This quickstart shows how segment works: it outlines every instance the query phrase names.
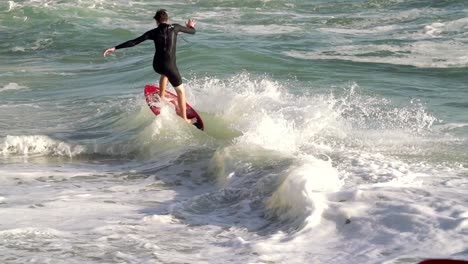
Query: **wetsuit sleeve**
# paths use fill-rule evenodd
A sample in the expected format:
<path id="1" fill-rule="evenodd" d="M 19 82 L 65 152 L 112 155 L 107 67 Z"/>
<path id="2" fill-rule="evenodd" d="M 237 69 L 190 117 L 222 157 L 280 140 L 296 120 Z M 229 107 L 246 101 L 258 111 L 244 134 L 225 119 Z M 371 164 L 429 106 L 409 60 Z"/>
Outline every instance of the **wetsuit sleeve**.
<path id="1" fill-rule="evenodd" d="M 127 41 L 116 46 L 115 45 L 115 49 L 127 48 L 132 47 L 139 44 L 144 41 L 149 39 L 150 37 L 150 30 L 139 37 L 135 39 Z"/>
<path id="2" fill-rule="evenodd" d="M 195 34 L 196 31 L 195 28 L 194 28 L 183 26 L 179 24 L 174 24 L 174 26 L 177 32 L 182 32 L 190 34 Z"/>

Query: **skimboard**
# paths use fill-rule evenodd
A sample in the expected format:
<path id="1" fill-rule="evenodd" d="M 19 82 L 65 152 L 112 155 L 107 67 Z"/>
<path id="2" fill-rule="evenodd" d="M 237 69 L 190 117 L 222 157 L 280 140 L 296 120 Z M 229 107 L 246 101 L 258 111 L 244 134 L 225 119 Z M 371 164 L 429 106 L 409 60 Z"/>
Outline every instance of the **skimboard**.
<path id="1" fill-rule="evenodd" d="M 159 87 L 151 85 L 146 85 L 145 88 L 144 93 L 147 103 L 151 110 L 156 116 L 160 114 L 161 103 L 159 95 Z M 196 122 L 194 124 L 199 130 L 204 130 L 203 122 L 201 118 L 195 110 L 186 102 L 186 112 L 187 118 L 191 119 L 196 118 Z M 174 94 L 166 90 L 166 96 L 167 100 L 175 106 L 176 113 L 180 112 L 177 101 L 178 97 Z"/>

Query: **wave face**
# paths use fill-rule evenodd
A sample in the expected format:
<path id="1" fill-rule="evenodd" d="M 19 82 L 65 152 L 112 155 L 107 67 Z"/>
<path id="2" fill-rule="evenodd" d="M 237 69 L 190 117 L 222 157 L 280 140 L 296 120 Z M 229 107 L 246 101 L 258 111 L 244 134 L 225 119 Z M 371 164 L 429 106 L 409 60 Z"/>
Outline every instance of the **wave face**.
<path id="1" fill-rule="evenodd" d="M 421 1 L 405 0 L 373 1 L 216 1 L 208 0 L 165 2 L 80 0 L 15 0 L 0 3 L 0 166 L 0 240 L 0 262 L 116 263 L 415 263 L 426 258 L 450 258 L 467 259 L 468 179 L 467 57 L 467 6 L 465 1 Z M 188 17 L 198 20 L 196 35 L 179 35 L 177 60 L 187 91 L 188 102 L 202 115 L 206 131 L 200 131 L 179 119 L 169 103 L 156 118 L 148 108 L 143 95 L 143 85 L 159 81 L 151 66 L 153 46 L 149 41 L 102 58 L 102 51 L 154 28 L 154 10 L 167 7 L 172 22 L 183 24 Z"/>

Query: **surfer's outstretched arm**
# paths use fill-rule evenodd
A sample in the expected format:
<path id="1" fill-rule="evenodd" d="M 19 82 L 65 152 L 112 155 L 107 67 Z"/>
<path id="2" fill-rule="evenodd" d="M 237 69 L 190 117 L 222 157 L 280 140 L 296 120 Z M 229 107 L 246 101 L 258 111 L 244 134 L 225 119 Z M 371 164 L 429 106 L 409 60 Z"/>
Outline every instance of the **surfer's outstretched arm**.
<path id="1" fill-rule="evenodd" d="M 149 35 L 150 36 L 149 31 L 139 37 L 125 42 L 118 45 L 114 47 L 108 49 L 104 51 L 103 56 L 106 56 L 111 53 L 118 49 L 127 48 L 135 46 L 148 39 L 149 39 Z"/>
<path id="2" fill-rule="evenodd" d="M 186 26 L 185 26 L 178 24 L 173 24 L 174 28 L 175 28 L 176 32 L 181 32 L 189 34 L 195 34 L 196 32 L 195 26 L 196 22 L 194 20 L 190 19 L 186 22 Z"/>

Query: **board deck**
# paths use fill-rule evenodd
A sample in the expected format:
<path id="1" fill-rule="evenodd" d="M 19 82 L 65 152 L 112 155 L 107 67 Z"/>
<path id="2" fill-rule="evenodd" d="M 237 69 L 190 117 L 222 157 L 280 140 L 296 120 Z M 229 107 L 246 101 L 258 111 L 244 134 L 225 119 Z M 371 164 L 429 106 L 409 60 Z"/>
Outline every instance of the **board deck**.
<path id="1" fill-rule="evenodd" d="M 159 87 L 152 85 L 146 85 L 145 88 L 144 93 L 147 103 L 151 110 L 156 116 L 160 114 L 160 106 Z M 187 118 L 191 119 L 196 118 L 197 121 L 193 124 L 200 130 L 204 130 L 204 126 L 203 121 L 196 111 L 186 102 L 186 112 Z M 172 103 L 175 107 L 176 113 L 179 114 L 180 110 L 178 106 L 177 100 L 178 96 L 168 91 L 166 91 L 166 97 L 170 103 Z"/>

